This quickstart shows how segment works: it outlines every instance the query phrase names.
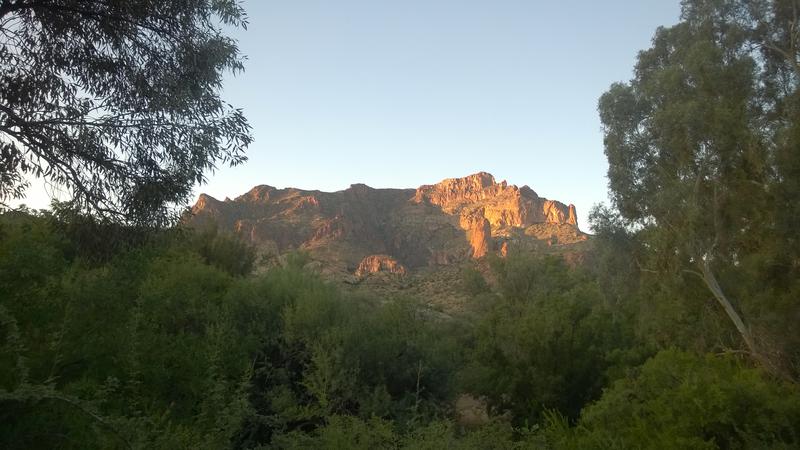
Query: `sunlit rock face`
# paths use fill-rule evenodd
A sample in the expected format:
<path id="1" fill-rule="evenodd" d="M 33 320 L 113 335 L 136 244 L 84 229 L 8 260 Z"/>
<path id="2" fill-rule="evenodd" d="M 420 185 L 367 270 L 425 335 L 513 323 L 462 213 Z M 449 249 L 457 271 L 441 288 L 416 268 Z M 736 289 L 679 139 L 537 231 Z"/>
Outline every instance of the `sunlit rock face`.
<path id="1" fill-rule="evenodd" d="M 478 209 L 482 210 L 481 214 L 489 221 L 493 229 L 511 226 L 516 227 L 523 227 L 538 223 L 549 223 L 578 225 L 574 206 L 539 197 L 529 186 L 518 187 L 514 185 L 509 185 L 504 181 L 497 183 L 492 175 L 484 172 L 462 178 L 446 179 L 434 185 L 425 185 L 416 190 L 413 201 L 419 203 L 427 203 L 441 207 L 447 213 L 454 214 L 464 210 L 473 211 Z"/>
<path id="2" fill-rule="evenodd" d="M 485 216 L 483 209 L 481 208 L 475 210 L 462 210 L 459 222 L 460 227 L 466 231 L 467 240 L 471 247 L 472 251 L 471 256 L 476 259 L 484 256 L 493 249 L 493 245 L 490 222 Z"/>
<path id="3" fill-rule="evenodd" d="M 402 273 L 422 267 L 448 265 L 471 259 L 479 259 L 491 253 L 506 254 L 510 251 L 535 248 L 539 245 L 567 245 L 587 239 L 578 228 L 574 206 L 540 197 L 528 186 L 519 187 L 496 181 L 491 174 L 481 172 L 461 178 L 453 178 L 414 189 L 374 189 L 363 184 L 355 184 L 340 192 L 323 192 L 261 185 L 232 200 L 219 201 L 203 193 L 184 220 L 187 225 L 195 227 L 213 226 L 235 233 L 261 250 L 265 256 L 277 256 L 295 250 L 306 251 L 325 268 L 324 272 L 363 276 L 372 273 Z"/>
<path id="4" fill-rule="evenodd" d="M 372 274 L 385 273 L 399 275 L 405 275 L 406 271 L 405 267 L 389 255 L 371 255 L 364 258 L 359 265 L 354 274 L 357 277 L 362 278 Z"/>
<path id="5" fill-rule="evenodd" d="M 479 258 L 494 250 L 492 236 L 511 228 L 522 228 L 541 223 L 562 225 L 567 224 L 573 226 L 577 231 L 577 219 L 574 205 L 566 205 L 560 202 L 541 198 L 528 186 L 518 187 L 514 185 L 509 185 L 504 181 L 497 183 L 492 175 L 485 172 L 479 173 L 461 178 L 446 179 L 434 185 L 425 185 L 417 189 L 411 201 L 438 206 L 446 214 L 458 214 L 460 218 L 459 224 L 466 232 L 467 239 L 472 248 L 472 257 Z M 504 253 L 508 251 L 506 242 Z"/>

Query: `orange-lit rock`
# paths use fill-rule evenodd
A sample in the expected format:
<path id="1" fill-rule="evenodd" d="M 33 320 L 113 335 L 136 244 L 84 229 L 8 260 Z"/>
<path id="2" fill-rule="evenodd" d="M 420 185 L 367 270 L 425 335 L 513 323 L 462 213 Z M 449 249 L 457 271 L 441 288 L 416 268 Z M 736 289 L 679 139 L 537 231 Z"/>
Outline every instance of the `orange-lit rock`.
<path id="1" fill-rule="evenodd" d="M 577 215 L 575 206 L 573 204 L 569 204 L 569 211 L 567 223 L 571 225 L 575 225 L 577 229 Z"/>
<path id="2" fill-rule="evenodd" d="M 466 231 L 467 238 L 472 250 L 471 256 L 476 259 L 483 257 L 492 250 L 492 239 L 490 222 L 484 216 L 482 210 L 468 212 L 462 211 L 459 222 L 460 226 Z"/>
<path id="3" fill-rule="evenodd" d="M 362 277 L 381 272 L 401 275 L 405 275 L 406 271 L 405 267 L 393 258 L 387 255 L 371 255 L 364 258 L 359 265 L 354 274 L 357 277 Z"/>
<path id="4" fill-rule="evenodd" d="M 215 226 L 234 233 L 271 256 L 299 250 L 308 252 L 313 259 L 321 262 L 323 271 L 351 275 L 355 271 L 368 274 L 373 269 L 385 272 L 413 270 L 424 267 L 455 264 L 496 251 L 506 255 L 509 245 L 516 251 L 535 248 L 540 244 L 571 245 L 587 238 L 577 227 L 577 217 L 574 206 L 540 197 L 528 186 L 519 187 L 496 181 L 491 174 L 481 172 L 461 178 L 453 178 L 414 189 L 374 189 L 363 184 L 354 184 L 342 191 L 326 192 L 259 185 L 233 200 L 220 201 L 203 193 L 184 220 L 187 225 L 195 227 Z"/>
<path id="5" fill-rule="evenodd" d="M 482 213 L 493 229 L 508 227 L 525 227 L 535 223 L 548 223 L 577 225 L 577 219 L 573 205 L 567 206 L 560 202 L 541 198 L 528 186 L 518 187 L 514 185 L 509 185 L 504 181 L 497 183 L 491 174 L 482 172 L 462 178 L 446 179 L 434 185 L 424 185 L 417 189 L 412 201 L 439 206 L 447 214 L 457 214 L 463 209 L 482 209 Z"/>
<path id="6" fill-rule="evenodd" d="M 509 252 L 508 241 L 503 241 L 500 247 L 499 254 L 503 257 L 507 257 Z"/>

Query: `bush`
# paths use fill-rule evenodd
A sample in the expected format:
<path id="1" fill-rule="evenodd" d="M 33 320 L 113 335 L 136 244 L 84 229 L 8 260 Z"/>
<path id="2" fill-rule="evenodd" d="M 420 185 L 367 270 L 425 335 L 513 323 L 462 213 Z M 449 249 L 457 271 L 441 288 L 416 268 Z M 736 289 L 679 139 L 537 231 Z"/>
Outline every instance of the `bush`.
<path id="1" fill-rule="evenodd" d="M 545 409 L 554 408 L 575 419 L 584 404 L 598 397 L 606 379 L 606 372 L 612 365 L 612 354 L 627 343 L 627 337 L 603 308 L 600 292 L 592 279 L 571 271 L 559 260 L 552 258 L 542 259 L 511 258 L 496 265 L 503 299 L 478 323 L 474 347 L 467 366 L 461 375 L 466 391 L 487 397 L 495 414 L 510 413 L 514 423 L 520 425 L 537 423 Z"/>
<path id="2" fill-rule="evenodd" d="M 800 442 L 800 392 L 796 385 L 784 384 L 768 378 L 759 370 L 742 366 L 739 360 L 726 356 L 700 356 L 671 348 L 661 352 L 649 360 L 633 375 L 617 382 L 605 392 L 600 400 L 582 411 L 578 428 L 555 433 L 551 440 L 563 439 L 560 446 L 567 448 L 714 448 L 737 449 L 760 448 L 797 448 Z"/>

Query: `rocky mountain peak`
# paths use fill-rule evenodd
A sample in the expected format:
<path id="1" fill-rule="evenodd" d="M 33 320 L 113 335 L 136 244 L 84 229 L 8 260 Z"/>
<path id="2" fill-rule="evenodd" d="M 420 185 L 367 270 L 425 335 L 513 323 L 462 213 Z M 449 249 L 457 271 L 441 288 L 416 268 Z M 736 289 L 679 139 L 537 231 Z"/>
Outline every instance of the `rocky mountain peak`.
<path id="1" fill-rule="evenodd" d="M 375 189 L 363 184 L 355 184 L 340 192 L 324 192 L 260 185 L 232 200 L 220 201 L 202 193 L 185 222 L 196 227 L 212 224 L 223 230 L 230 230 L 269 254 L 276 255 L 295 250 L 306 250 L 330 272 L 362 276 L 372 273 L 403 273 L 427 266 L 450 265 L 481 258 L 490 253 L 507 254 L 510 249 L 534 248 L 538 245 L 567 245 L 585 240 L 586 236 L 577 229 L 577 218 L 574 206 L 540 197 L 531 187 L 510 185 L 505 181 L 498 182 L 490 173 L 481 172 L 460 178 L 450 178 L 414 189 Z"/>
<path id="2" fill-rule="evenodd" d="M 418 203 L 426 203 L 436 205 L 448 212 L 452 212 L 465 205 L 478 202 L 501 194 L 507 187 L 506 182 L 496 183 L 494 176 L 484 171 L 461 178 L 450 178 L 433 185 L 423 185 L 417 189 L 413 200 Z"/>
<path id="3" fill-rule="evenodd" d="M 270 194 L 277 190 L 275 187 L 267 185 L 260 185 L 253 188 L 245 194 L 241 196 L 236 199 L 238 201 L 246 201 L 255 203 L 259 203 L 268 202 L 270 199 Z"/>
<path id="4" fill-rule="evenodd" d="M 498 183 L 490 173 L 480 172 L 461 178 L 446 179 L 434 185 L 425 185 L 418 188 L 412 201 L 439 206 L 445 212 L 451 214 L 464 214 L 465 208 L 468 213 L 482 210 L 480 214 L 489 221 L 493 229 L 508 227 L 523 227 L 538 223 L 568 224 L 577 227 L 577 218 L 574 206 L 542 198 L 527 185 L 519 188 L 515 185 L 508 185 L 506 181 Z"/>

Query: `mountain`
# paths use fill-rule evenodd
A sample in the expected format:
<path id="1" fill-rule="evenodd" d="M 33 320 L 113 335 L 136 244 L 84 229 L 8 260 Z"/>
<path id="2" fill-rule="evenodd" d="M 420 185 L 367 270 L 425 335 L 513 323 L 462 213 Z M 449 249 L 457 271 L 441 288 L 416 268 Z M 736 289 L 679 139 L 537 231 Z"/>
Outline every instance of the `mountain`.
<path id="1" fill-rule="evenodd" d="M 280 189 L 266 185 L 257 186 L 238 198 L 221 201 L 202 193 L 184 221 L 190 226 L 199 228 L 213 226 L 232 231 L 257 247 L 264 256 L 278 258 L 285 253 L 297 250 L 306 251 L 323 274 L 355 284 L 367 278 L 395 279 L 450 269 L 481 260 L 490 253 L 504 255 L 516 251 L 559 252 L 573 259 L 581 252 L 571 252 L 589 237 L 578 229 L 575 206 L 540 197 L 528 186 L 519 187 L 496 181 L 491 174 L 480 172 L 466 177 L 446 179 L 433 185 L 423 185 L 416 189 L 375 189 L 363 184 L 355 184 L 342 191 L 328 192 L 290 188 Z"/>

